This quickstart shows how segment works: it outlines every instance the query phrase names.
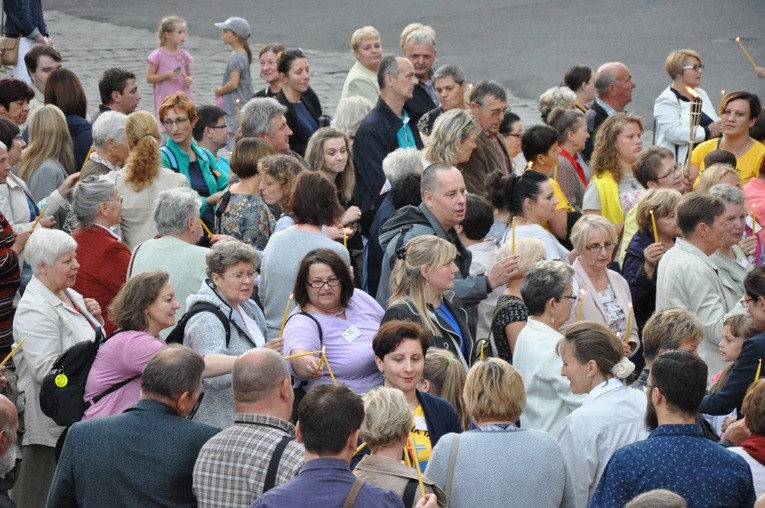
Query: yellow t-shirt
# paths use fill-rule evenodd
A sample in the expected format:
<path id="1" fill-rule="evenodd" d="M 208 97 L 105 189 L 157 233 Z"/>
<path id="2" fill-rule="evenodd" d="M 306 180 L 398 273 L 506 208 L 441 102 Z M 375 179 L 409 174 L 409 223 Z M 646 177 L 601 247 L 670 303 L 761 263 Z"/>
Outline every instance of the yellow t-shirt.
<path id="1" fill-rule="evenodd" d="M 743 186 L 753 178 L 758 176 L 763 157 L 765 157 L 765 145 L 755 140 L 754 143 L 746 153 L 737 159 L 737 171 L 741 180 Z M 718 149 L 718 139 L 711 139 L 700 144 L 694 148 L 691 158 L 691 163 L 699 168 L 699 174 L 694 184 L 694 189 L 696 186 L 704 168 L 703 160 L 708 153 L 714 150 Z"/>
<path id="2" fill-rule="evenodd" d="M 432 451 L 432 447 L 426 423 L 424 412 L 422 406 L 418 405 L 413 411 L 413 426 L 410 435 L 413 441 L 418 459 L 420 463 L 421 470 L 424 471 L 426 467 Z"/>

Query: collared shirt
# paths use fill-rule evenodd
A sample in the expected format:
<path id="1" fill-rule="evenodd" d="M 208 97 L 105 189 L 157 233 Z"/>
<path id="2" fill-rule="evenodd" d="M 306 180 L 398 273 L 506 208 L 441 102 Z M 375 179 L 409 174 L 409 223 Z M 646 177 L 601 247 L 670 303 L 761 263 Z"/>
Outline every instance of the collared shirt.
<path id="1" fill-rule="evenodd" d="M 753 506 L 755 495 L 750 468 L 744 459 L 717 444 L 705 439 L 699 425 L 660 425 L 647 439 L 621 448 L 612 457 L 592 497 L 589 508 L 624 506 L 628 501 L 641 493 L 660 488 L 674 492 L 686 499 L 689 507 Z"/>
<path id="2" fill-rule="evenodd" d="M 269 464 L 275 449 L 284 436 L 294 436 L 294 426 L 290 423 L 274 416 L 258 414 L 236 413 L 234 425 L 222 431 L 207 442 L 201 449 L 194 468 L 193 479 L 193 490 L 200 507 L 249 507 L 262 493 Z M 304 459 L 304 447 L 295 441 L 291 441 L 284 450 L 277 469 L 275 485 L 284 483 L 296 476 L 302 468 Z"/>
<path id="3" fill-rule="evenodd" d="M 409 124 L 410 117 L 406 110 L 402 110 L 402 115 L 398 118 L 403 122 L 403 126 L 397 131 L 397 141 L 399 148 L 416 148 L 416 142 L 413 133 Z"/>
<path id="4" fill-rule="evenodd" d="M 350 470 L 349 464 L 343 460 L 332 458 L 317 458 L 306 463 L 300 473 L 292 480 L 271 490 L 255 501 L 251 508 L 302 508 L 311 506 L 322 507 L 337 507 L 342 506 L 356 478 Z M 402 499 L 390 491 L 365 483 L 360 490 L 354 506 L 382 508 L 393 507 L 404 507 Z"/>
<path id="5" fill-rule="evenodd" d="M 609 117 L 614 115 L 618 112 L 617 111 L 609 105 L 598 98 L 597 99 L 596 97 L 595 102 L 596 103 L 602 107 Z"/>

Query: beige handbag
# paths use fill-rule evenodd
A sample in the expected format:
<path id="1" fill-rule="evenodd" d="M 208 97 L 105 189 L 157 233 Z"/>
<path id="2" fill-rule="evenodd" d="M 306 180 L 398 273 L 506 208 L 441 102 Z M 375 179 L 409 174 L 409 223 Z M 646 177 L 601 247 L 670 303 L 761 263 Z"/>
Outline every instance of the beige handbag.
<path id="1" fill-rule="evenodd" d="M 19 37 L 6 37 L 4 31 L 4 5 L 1 12 L 0 10 L 0 65 L 9 66 L 15 66 L 18 64 L 20 39 Z"/>

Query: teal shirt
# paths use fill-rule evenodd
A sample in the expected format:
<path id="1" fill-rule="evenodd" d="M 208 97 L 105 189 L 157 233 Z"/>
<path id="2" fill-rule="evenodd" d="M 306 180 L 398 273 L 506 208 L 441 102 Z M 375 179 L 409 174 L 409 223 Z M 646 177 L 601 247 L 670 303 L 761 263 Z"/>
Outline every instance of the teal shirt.
<path id="1" fill-rule="evenodd" d="M 403 110 L 403 116 L 399 117 L 403 122 L 405 124 L 398 130 L 397 135 L 397 141 L 399 148 L 417 148 L 415 139 L 409 123 L 410 118 L 406 110 Z"/>
<path id="2" fill-rule="evenodd" d="M 228 182 L 228 174 L 220 171 L 214 155 L 208 150 L 198 145 L 192 140 L 191 147 L 196 156 L 209 191 L 210 195 L 214 194 L 225 189 Z M 172 139 L 168 139 L 166 145 L 161 148 L 161 156 L 162 166 L 184 175 L 191 186 L 191 180 L 188 172 L 190 161 L 189 155 L 182 151 L 178 145 Z M 203 198 L 199 214 L 203 215 L 213 209 Z"/>

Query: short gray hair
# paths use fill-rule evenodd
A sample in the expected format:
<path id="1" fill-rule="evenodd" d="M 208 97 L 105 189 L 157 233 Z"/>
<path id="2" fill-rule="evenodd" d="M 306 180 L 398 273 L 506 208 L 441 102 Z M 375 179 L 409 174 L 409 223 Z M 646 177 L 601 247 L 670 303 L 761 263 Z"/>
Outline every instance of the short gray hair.
<path id="1" fill-rule="evenodd" d="M 709 194 L 722 200 L 726 204 L 736 204 L 745 205 L 746 199 L 743 191 L 740 187 L 729 184 L 717 184 L 710 188 Z"/>
<path id="2" fill-rule="evenodd" d="M 26 244 L 25 251 L 25 261 L 31 266 L 33 274 L 37 276 L 41 264 L 49 267 L 53 265 L 60 256 L 67 253 L 76 251 L 77 247 L 77 242 L 69 235 L 60 230 L 43 228 L 38 228 L 32 234 Z"/>
<path id="3" fill-rule="evenodd" d="M 254 269 L 258 269 L 258 255 L 255 249 L 250 245 L 234 239 L 222 241 L 215 243 L 206 256 L 206 274 L 209 279 L 213 273 L 221 275 L 231 266 L 240 262 L 252 263 Z"/>
<path id="4" fill-rule="evenodd" d="M 352 139 L 355 135 L 358 128 L 364 118 L 374 107 L 372 103 L 366 98 L 359 96 L 353 96 L 340 99 L 336 109 L 335 114 L 331 121 L 330 126 L 339 130 L 344 133 L 347 137 Z"/>
<path id="5" fill-rule="evenodd" d="M 538 109 L 544 122 L 548 123 L 547 119 L 551 111 L 557 107 L 565 110 L 573 108 L 576 104 L 577 98 L 576 94 L 565 85 L 560 87 L 553 87 L 548 89 L 539 96 L 538 101 Z"/>
<path id="6" fill-rule="evenodd" d="M 419 29 L 411 32 L 407 35 L 406 39 L 405 46 L 407 46 L 411 43 L 415 45 L 422 44 L 430 44 L 434 46 L 436 45 L 436 39 L 434 33 L 435 32 Z"/>
<path id="7" fill-rule="evenodd" d="M 184 187 L 180 187 L 160 192 L 155 201 L 154 206 L 153 218 L 159 234 L 163 236 L 171 234 L 184 234 L 187 230 L 187 226 L 186 222 L 190 219 L 198 219 L 201 203 L 199 194 L 192 189 Z"/>
<path id="8" fill-rule="evenodd" d="M 127 117 L 125 114 L 115 111 L 108 111 L 100 114 L 92 126 L 92 136 L 95 149 L 101 149 L 106 148 L 106 142 L 110 139 L 119 144 L 126 142 L 126 135 L 125 128 Z"/>
<path id="9" fill-rule="evenodd" d="M 567 264 L 557 260 L 544 260 L 538 262 L 527 271 L 521 286 L 521 295 L 531 316 L 541 316 L 545 311 L 546 303 L 552 298 L 559 301 L 564 295 L 565 286 L 573 286 L 573 268 Z"/>
<path id="10" fill-rule="evenodd" d="M 601 96 L 607 92 L 609 86 L 617 82 L 616 75 L 612 67 L 619 62 L 609 62 L 601 65 L 598 69 L 594 85 L 599 96 Z"/>
<path id="11" fill-rule="evenodd" d="M 360 428 L 362 438 L 372 450 L 399 442 L 402 438 L 409 435 L 412 418 L 406 399 L 402 391 L 397 389 L 386 387 L 378 387 L 366 393 L 363 397 L 365 417 Z"/>
<path id="12" fill-rule="evenodd" d="M 242 109 L 240 114 L 241 118 L 241 123 L 242 137 L 258 137 L 259 134 L 265 134 L 269 136 L 274 136 L 273 120 L 279 115 L 285 115 L 288 109 L 275 99 L 271 98 L 254 98 L 247 102 Z"/>
<path id="13" fill-rule="evenodd" d="M 451 77 L 456 83 L 461 85 L 465 83 L 465 77 L 464 72 L 459 66 L 451 64 L 447 64 L 438 68 L 433 75 L 433 83 L 437 80 L 446 78 Z"/>
<path id="14" fill-rule="evenodd" d="M 382 162 L 382 166 L 385 176 L 391 184 L 404 176 L 411 174 L 422 175 L 424 168 L 421 152 L 415 148 L 398 148 L 386 156 Z"/>
<path id="15" fill-rule="evenodd" d="M 478 82 L 473 88 L 468 102 L 483 105 L 486 97 L 489 96 L 501 101 L 507 101 L 507 93 L 504 87 L 499 83 L 495 81 L 487 81 L 483 80 Z"/>
<path id="16" fill-rule="evenodd" d="M 397 77 L 399 73 L 399 67 L 398 58 L 404 58 L 394 55 L 390 55 L 383 58 L 378 66 L 377 77 L 378 85 L 381 90 L 385 88 L 385 76 L 390 75 L 394 77 Z"/>
<path id="17" fill-rule="evenodd" d="M 104 175 L 97 176 L 93 175 L 81 181 L 76 185 L 73 193 L 72 210 L 81 227 L 89 227 L 93 225 L 98 216 L 101 203 L 109 201 L 112 197 L 116 188 L 114 181 L 110 178 Z"/>

